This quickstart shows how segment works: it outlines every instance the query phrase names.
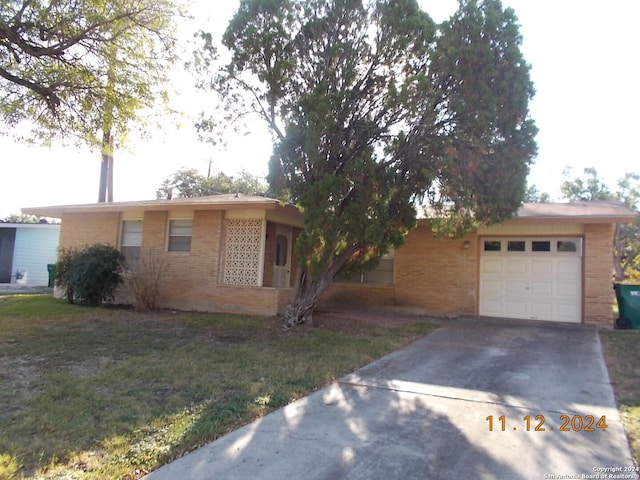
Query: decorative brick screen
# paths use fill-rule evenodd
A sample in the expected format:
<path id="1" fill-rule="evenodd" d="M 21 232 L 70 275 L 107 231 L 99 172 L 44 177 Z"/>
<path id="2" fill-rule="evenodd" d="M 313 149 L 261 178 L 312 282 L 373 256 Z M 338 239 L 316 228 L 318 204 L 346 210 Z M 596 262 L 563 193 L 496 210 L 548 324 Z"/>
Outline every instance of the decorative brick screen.
<path id="1" fill-rule="evenodd" d="M 225 284 L 236 285 L 259 286 L 258 282 L 260 274 L 260 254 L 262 230 L 262 219 L 232 219 L 228 220 L 226 232 L 226 245 L 224 278 L 223 280 Z"/>

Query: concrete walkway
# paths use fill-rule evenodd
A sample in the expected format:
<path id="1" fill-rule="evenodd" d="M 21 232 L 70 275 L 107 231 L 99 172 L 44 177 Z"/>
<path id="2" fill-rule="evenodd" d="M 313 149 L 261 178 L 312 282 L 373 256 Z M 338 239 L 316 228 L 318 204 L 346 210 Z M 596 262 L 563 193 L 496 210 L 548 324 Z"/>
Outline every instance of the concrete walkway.
<path id="1" fill-rule="evenodd" d="M 590 327 L 485 319 L 470 319 L 447 322 L 432 334 L 345 377 L 335 383 L 195 451 L 147 476 L 146 480 L 188 479 L 304 479 L 514 479 L 597 478 L 600 469 L 634 466 L 613 395 L 596 330 Z M 565 414 L 568 419 L 567 431 L 560 431 Z M 592 431 L 584 431 L 593 416 Z"/>
<path id="2" fill-rule="evenodd" d="M 0 295 L 30 294 L 49 293 L 53 294 L 53 288 L 45 286 L 34 285 L 12 284 L 0 283 Z"/>

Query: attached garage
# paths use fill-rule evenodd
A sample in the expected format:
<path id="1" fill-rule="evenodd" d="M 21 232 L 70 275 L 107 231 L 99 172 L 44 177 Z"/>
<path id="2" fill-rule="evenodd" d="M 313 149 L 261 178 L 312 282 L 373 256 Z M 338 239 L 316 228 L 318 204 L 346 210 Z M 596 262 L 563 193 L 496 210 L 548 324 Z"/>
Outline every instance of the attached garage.
<path id="1" fill-rule="evenodd" d="M 527 203 L 520 208 L 515 217 L 501 224 L 479 227 L 463 238 L 439 238 L 433 234 L 428 218 L 421 219 L 416 229 L 407 234 L 405 246 L 397 249 L 389 267 L 393 279 L 383 284 L 354 284 L 337 282 L 323 295 L 321 305 L 329 308 L 362 305 L 369 307 L 398 307 L 428 315 L 449 317 L 474 316 L 530 320 L 595 324 L 607 327 L 613 326 L 612 306 L 614 301 L 612 252 L 615 224 L 635 221 L 636 213 L 621 203 L 603 201 L 564 203 Z"/>
<path id="2" fill-rule="evenodd" d="M 581 323 L 582 314 L 582 238 L 550 237 L 505 237 L 503 238 L 480 238 L 479 315 L 486 316 Z"/>

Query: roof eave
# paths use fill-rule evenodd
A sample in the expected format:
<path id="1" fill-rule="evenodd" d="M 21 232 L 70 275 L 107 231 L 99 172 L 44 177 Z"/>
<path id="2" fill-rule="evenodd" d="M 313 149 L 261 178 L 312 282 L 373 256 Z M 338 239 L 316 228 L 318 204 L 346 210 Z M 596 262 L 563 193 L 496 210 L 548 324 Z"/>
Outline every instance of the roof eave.
<path id="1" fill-rule="evenodd" d="M 59 218 L 68 213 L 102 213 L 144 211 L 161 211 L 186 209 L 199 210 L 239 210 L 256 209 L 265 210 L 284 209 L 290 211 L 297 210 L 294 206 L 282 204 L 274 199 L 266 199 L 262 201 L 248 200 L 216 202 L 204 202 L 196 200 L 192 201 L 157 200 L 153 201 L 127 202 L 119 202 L 92 204 L 66 205 L 41 207 L 26 207 L 21 209 L 22 213 L 44 217 Z"/>
<path id="2" fill-rule="evenodd" d="M 630 223 L 634 223 L 637 217 L 628 215 L 598 215 L 588 216 L 537 216 L 515 217 L 508 220 L 504 223 L 514 222 L 515 223 L 538 223 L 542 222 L 547 223 L 561 223 L 584 224 L 607 224 Z"/>

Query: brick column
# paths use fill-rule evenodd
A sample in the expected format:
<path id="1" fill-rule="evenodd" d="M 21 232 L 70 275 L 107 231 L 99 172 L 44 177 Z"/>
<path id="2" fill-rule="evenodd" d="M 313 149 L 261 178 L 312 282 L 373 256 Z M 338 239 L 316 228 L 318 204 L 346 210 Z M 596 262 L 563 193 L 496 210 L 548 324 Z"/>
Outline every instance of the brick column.
<path id="1" fill-rule="evenodd" d="M 614 300 L 613 281 L 613 246 L 614 224 L 586 224 L 585 228 L 584 263 L 584 323 L 613 327 L 612 305 Z"/>

